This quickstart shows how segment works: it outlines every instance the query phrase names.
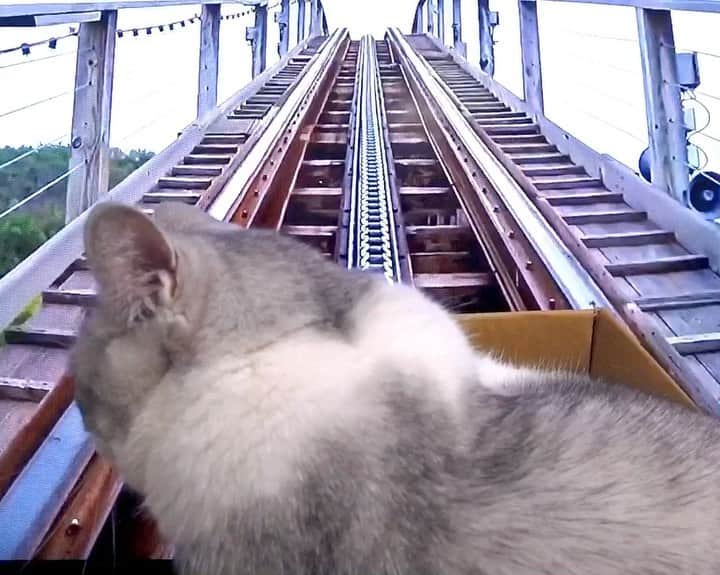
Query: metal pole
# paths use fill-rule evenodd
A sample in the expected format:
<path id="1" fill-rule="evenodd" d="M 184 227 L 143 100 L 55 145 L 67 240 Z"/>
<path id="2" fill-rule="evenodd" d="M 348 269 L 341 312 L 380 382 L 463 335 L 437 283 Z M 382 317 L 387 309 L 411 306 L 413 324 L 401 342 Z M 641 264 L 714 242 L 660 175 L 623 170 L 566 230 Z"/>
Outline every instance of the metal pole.
<path id="1" fill-rule="evenodd" d="M 284 57 L 287 53 L 289 49 L 289 31 L 290 9 L 290 0 L 281 0 L 281 9 L 279 13 L 276 13 L 277 21 L 279 29 L 279 38 L 278 51 L 280 58 Z"/>
<path id="2" fill-rule="evenodd" d="M 297 33 L 297 43 L 302 42 L 306 37 L 306 23 L 305 19 L 306 9 L 306 0 L 298 0 L 298 10 Z"/>
<path id="3" fill-rule="evenodd" d="M 494 76 L 494 47 L 492 35 L 493 28 L 491 18 L 491 14 L 489 6 L 489 0 L 478 0 L 479 37 L 480 49 L 480 65 L 482 70 L 490 76 Z"/>
<path id="4" fill-rule="evenodd" d="M 669 193 L 680 202 L 686 203 L 689 179 L 686 137 L 680 91 L 678 84 L 671 11 L 667 10 L 654 10 L 637 8 L 638 35 L 640 43 L 645 100 L 651 161 L 651 180 L 653 184 Z"/>
<path id="5" fill-rule="evenodd" d="M 467 51 L 465 43 L 462 40 L 462 23 L 461 0 L 453 0 L 453 45 L 456 52 L 465 59 Z"/>
<path id="6" fill-rule="evenodd" d="M 520 32 L 522 64 L 523 68 L 524 98 L 534 112 L 542 114 L 544 107 L 539 36 L 538 30 L 537 7 L 535 0 L 519 0 Z"/>
<path id="7" fill-rule="evenodd" d="M 104 11 L 99 21 L 80 24 L 76 63 L 75 88 L 71 135 L 71 146 L 70 169 L 82 166 L 69 175 L 66 199 L 66 222 L 70 221 L 87 209 L 109 190 L 109 146 L 116 34 L 117 28 L 117 10 Z"/>
<path id="8" fill-rule="evenodd" d="M 217 105 L 217 95 L 219 64 L 219 39 L 221 8 L 221 4 L 206 4 L 202 6 L 200 33 L 200 43 L 198 77 L 197 116 L 199 118 Z"/>

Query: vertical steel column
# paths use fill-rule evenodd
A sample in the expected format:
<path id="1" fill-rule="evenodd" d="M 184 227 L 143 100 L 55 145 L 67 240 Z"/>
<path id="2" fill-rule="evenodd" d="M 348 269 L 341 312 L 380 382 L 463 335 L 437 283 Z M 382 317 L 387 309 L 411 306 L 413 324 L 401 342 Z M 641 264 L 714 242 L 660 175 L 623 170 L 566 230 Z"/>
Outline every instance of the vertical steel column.
<path id="1" fill-rule="evenodd" d="M 440 41 L 444 44 L 445 40 L 445 4 L 444 0 L 437 0 L 437 17 L 438 37 Z"/>
<path id="2" fill-rule="evenodd" d="M 544 107 L 539 36 L 538 28 L 537 7 L 535 0 L 519 0 L 520 32 L 521 49 L 523 72 L 524 98 L 534 112 L 542 114 Z"/>
<path id="3" fill-rule="evenodd" d="M 689 184 L 689 179 L 686 137 L 680 91 L 678 84 L 676 57 L 671 11 L 667 10 L 654 10 L 637 8 L 638 33 L 640 44 L 651 163 L 651 180 L 653 184 L 669 193 L 685 205 Z"/>
<path id="4" fill-rule="evenodd" d="M 306 0 L 298 0 L 298 9 L 297 32 L 297 42 L 298 44 L 303 41 L 306 37 Z"/>
<path id="5" fill-rule="evenodd" d="M 494 76 L 494 46 L 492 34 L 493 28 L 490 9 L 489 8 L 489 0 L 478 0 L 479 39 L 480 49 L 480 66 L 482 70 L 490 76 Z"/>
<path id="6" fill-rule="evenodd" d="M 461 0 L 453 0 L 453 45 L 456 52 L 464 58 L 466 57 L 467 51 L 466 45 L 462 40 L 462 23 Z"/>
<path id="7" fill-rule="evenodd" d="M 254 6 L 255 20 L 254 27 L 246 29 L 246 38 L 251 42 L 252 52 L 252 78 L 256 77 L 264 71 L 266 67 L 267 43 L 267 4 Z"/>
<path id="8" fill-rule="evenodd" d="M 66 222 L 74 219 L 93 204 L 108 191 L 109 179 L 109 147 L 116 34 L 117 30 L 117 10 L 103 11 L 100 21 L 80 24 L 76 64 L 75 87 L 71 135 L 71 148 L 70 169 L 77 169 L 69 175 L 66 199 Z"/>
<path id="9" fill-rule="evenodd" d="M 281 10 L 276 15 L 277 22 L 279 29 L 279 36 L 278 53 L 281 58 L 285 56 L 289 49 L 289 31 L 290 9 L 290 0 L 281 0 Z"/>
<path id="10" fill-rule="evenodd" d="M 202 6 L 200 33 L 200 42 L 198 76 L 197 117 L 199 118 L 217 105 L 217 96 L 219 65 L 219 39 L 221 8 L 221 4 L 206 4 Z"/>

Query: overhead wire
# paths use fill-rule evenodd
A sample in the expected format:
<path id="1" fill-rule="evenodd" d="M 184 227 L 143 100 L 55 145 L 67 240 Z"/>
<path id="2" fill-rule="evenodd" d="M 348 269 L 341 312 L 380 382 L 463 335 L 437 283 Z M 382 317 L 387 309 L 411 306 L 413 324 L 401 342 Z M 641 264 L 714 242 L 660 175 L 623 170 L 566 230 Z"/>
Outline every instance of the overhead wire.
<path id="1" fill-rule="evenodd" d="M 61 136 L 48 140 L 45 144 L 41 144 L 40 146 L 32 148 L 5 162 L 0 165 L 0 171 L 32 155 L 49 146 L 56 144 L 61 140 L 70 135 L 69 133 L 66 133 Z"/>
<path id="2" fill-rule="evenodd" d="M 80 162 L 40 188 L 36 191 L 29 195 L 0 214 L 0 220 L 1 220 L 15 212 L 36 198 L 49 190 L 53 187 L 66 179 L 75 172 L 84 167 L 84 163 Z"/>
<path id="3" fill-rule="evenodd" d="M 4 112 L 0 113 L 0 119 L 4 118 L 17 113 L 31 108 L 57 99 L 65 96 L 74 94 L 88 87 L 91 84 L 87 83 L 77 87 L 53 95 L 21 106 Z"/>

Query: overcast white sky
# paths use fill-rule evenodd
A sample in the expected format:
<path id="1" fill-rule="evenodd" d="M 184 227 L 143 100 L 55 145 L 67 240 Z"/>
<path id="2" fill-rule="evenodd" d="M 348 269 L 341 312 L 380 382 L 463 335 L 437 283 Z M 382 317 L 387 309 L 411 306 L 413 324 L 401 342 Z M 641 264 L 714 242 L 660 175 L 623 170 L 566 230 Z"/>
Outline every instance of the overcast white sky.
<path id="1" fill-rule="evenodd" d="M 546 108 L 549 117 L 602 152 L 608 152 L 635 168 L 640 151 L 645 147 L 646 133 L 635 14 L 630 8 L 576 5 L 543 1 L 539 12 Z M 112 144 L 125 149 L 136 148 L 163 149 L 194 116 L 196 92 L 198 24 L 174 31 L 134 37 L 130 34 L 118 40 L 111 136 Z M 30 58 L 18 55 L 0 56 L 0 114 L 25 104 L 73 89 L 75 40 L 64 40 L 55 52 L 45 48 L 34 49 Z M 674 13 L 677 47 L 719 54 L 715 56 L 700 55 L 702 82 L 698 97 L 712 113 L 712 120 L 705 133 L 720 138 L 720 15 Z M 416 0 L 325 0 L 329 27 L 347 26 L 354 38 L 369 33 L 381 38 L 387 26 L 397 26 L 409 32 Z M 0 119 L 0 145 L 36 144 L 56 139 L 67 142 L 73 98 L 69 95 Z M 223 21 L 221 28 L 220 97 L 224 100 L 250 79 L 250 51 L 245 39 L 245 27 L 253 24 L 250 16 L 240 20 Z M 500 12 L 500 24 L 496 32 L 496 78 L 516 93 L 522 93 L 522 85 L 516 0 L 491 0 L 491 8 Z M 199 7 L 121 10 L 118 25 L 123 28 L 163 23 L 189 17 L 199 12 Z M 0 29 L 0 49 L 66 32 L 67 26 L 36 29 Z M 471 61 L 478 61 L 476 0 L 463 0 L 463 30 Z M 696 140 L 710 156 L 710 167 L 720 169 L 720 148 L 715 141 L 698 135 Z M 268 56 L 269 64 L 277 60 L 278 28 L 270 14 Z M 446 41 L 451 41 L 451 0 L 447 0 Z M 291 6 L 291 44 L 295 41 L 296 5 Z M 6 67 L 16 63 L 45 57 L 52 54 L 64 55 L 30 64 Z M 244 9 L 240 4 L 225 4 L 222 11 L 229 14 Z M 707 114 L 698 107 L 698 124 L 707 122 Z"/>

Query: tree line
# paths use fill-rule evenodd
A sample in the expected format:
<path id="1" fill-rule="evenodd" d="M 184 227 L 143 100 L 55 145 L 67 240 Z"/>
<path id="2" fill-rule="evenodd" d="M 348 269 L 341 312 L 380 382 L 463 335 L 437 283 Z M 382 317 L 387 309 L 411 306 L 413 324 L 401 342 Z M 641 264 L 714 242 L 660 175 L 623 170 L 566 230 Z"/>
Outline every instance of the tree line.
<path id="1" fill-rule="evenodd" d="M 4 275 L 62 228 L 64 224 L 67 183 L 66 178 L 15 212 L 0 219 L 0 278 Z M 0 148 L 0 165 L 27 153 L 29 155 L 0 170 L 0 214 L 20 202 L 67 170 L 70 157 L 70 147 L 57 145 L 34 149 L 26 146 Z M 153 153 L 143 150 L 133 150 L 126 153 L 118 149 L 112 149 L 110 163 L 110 189 L 152 157 Z"/>

